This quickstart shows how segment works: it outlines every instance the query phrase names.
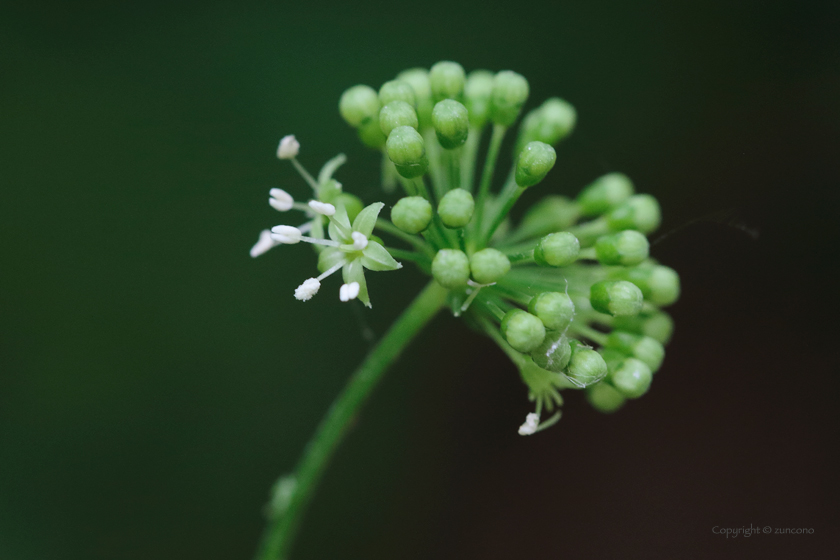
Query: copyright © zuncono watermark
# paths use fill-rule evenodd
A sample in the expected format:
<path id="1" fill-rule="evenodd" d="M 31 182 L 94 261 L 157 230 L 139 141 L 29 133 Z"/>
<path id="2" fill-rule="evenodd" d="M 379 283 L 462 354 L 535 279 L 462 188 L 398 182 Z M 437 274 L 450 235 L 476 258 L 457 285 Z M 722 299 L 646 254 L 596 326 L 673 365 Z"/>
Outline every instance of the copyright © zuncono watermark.
<path id="1" fill-rule="evenodd" d="M 770 535 L 774 534 L 778 535 L 782 534 L 795 535 L 809 535 L 814 533 L 814 528 L 789 528 L 766 526 L 744 526 L 735 528 L 716 526 L 712 528 L 712 533 L 725 536 L 725 538 L 750 537 L 754 535 Z"/>

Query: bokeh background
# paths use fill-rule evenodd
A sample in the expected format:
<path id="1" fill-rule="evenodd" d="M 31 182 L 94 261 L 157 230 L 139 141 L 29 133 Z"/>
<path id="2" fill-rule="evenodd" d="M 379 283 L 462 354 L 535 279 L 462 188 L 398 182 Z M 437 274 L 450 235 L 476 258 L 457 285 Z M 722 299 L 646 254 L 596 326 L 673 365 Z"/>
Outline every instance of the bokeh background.
<path id="1" fill-rule="evenodd" d="M 275 185 L 302 196 L 308 188 L 273 155 L 280 136 L 295 132 L 303 145 L 301 160 L 312 169 L 342 150 L 350 157 L 338 178 L 367 201 L 378 199 L 378 156 L 364 149 L 336 113 L 339 95 L 356 82 L 377 87 L 403 69 L 453 58 L 469 68 L 514 69 L 529 77 L 534 104 L 556 94 L 579 109 L 578 130 L 558 149 L 559 163 L 539 192 L 573 193 L 605 171 L 624 171 L 662 202 L 665 220 L 651 252 L 682 273 L 684 296 L 672 309 L 677 331 L 649 394 L 610 417 L 595 413 L 578 394 L 569 396 L 560 425 L 534 438 L 520 438 L 515 431 L 530 408 L 522 384 L 499 350 L 452 318 L 440 315 L 384 380 L 330 467 L 304 524 L 294 558 L 440 559 L 581 558 L 837 558 L 838 549 L 838 386 L 835 270 L 840 176 L 840 14 L 837 3 L 807 1 L 599 2 L 297 2 L 66 2 L 38 0 L 0 6 L 0 558 L 12 560 L 224 560 L 250 558 L 263 525 L 261 511 L 274 478 L 290 469 L 322 414 L 369 347 L 363 330 L 381 334 L 424 282 L 413 269 L 371 276 L 374 310 L 339 304 L 331 288 L 305 305 L 293 300 L 292 290 L 315 270 L 312 253 L 290 246 L 253 261 L 247 254 L 260 229 L 279 223 L 265 199 Z M 766 535 L 726 540 L 712 529 L 749 526 L 815 529 L 812 535 Z"/>

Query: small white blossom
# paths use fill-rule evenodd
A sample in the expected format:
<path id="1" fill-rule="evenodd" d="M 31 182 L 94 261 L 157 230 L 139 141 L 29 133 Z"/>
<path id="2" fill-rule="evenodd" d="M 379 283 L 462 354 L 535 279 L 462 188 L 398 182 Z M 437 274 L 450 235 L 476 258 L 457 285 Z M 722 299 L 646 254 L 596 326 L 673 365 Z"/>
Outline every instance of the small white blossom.
<path id="1" fill-rule="evenodd" d="M 301 242 L 302 233 L 299 229 L 291 226 L 283 225 L 279 225 L 272 228 L 271 233 L 271 238 L 279 243 L 286 244 L 295 244 Z"/>
<path id="2" fill-rule="evenodd" d="M 354 231 L 351 235 L 353 242 L 353 249 L 359 251 L 363 250 L 367 247 L 368 243 L 368 238 L 363 233 Z"/>
<path id="3" fill-rule="evenodd" d="M 250 250 L 250 256 L 255 258 L 263 254 L 278 244 L 273 239 L 269 230 L 263 230 L 260 234 L 259 240 L 257 242 Z"/>
<path id="4" fill-rule="evenodd" d="M 530 435 L 534 434 L 537 430 L 539 426 L 539 422 L 540 418 L 538 414 L 534 413 L 529 413 L 526 417 L 526 421 L 520 427 L 518 433 L 521 435 Z"/>
<path id="5" fill-rule="evenodd" d="M 272 188 L 270 191 L 270 195 L 269 204 L 275 209 L 281 212 L 289 211 L 293 207 L 294 201 L 293 197 L 290 194 L 283 190 L 278 188 Z"/>
<path id="6" fill-rule="evenodd" d="M 300 145 L 294 135 L 287 135 L 281 139 L 277 152 L 277 157 L 280 159 L 290 159 L 294 158 L 299 154 Z"/>
<path id="7" fill-rule="evenodd" d="M 315 212 L 329 217 L 334 215 L 336 210 L 334 205 L 327 203 L 322 202 L 315 200 L 311 200 L 309 203 L 309 207 Z"/>
<path id="8" fill-rule="evenodd" d="M 315 278 L 309 278 L 302 283 L 295 291 L 295 298 L 301 301 L 307 301 L 317 294 L 320 288 L 320 281 Z"/>
<path id="9" fill-rule="evenodd" d="M 357 297 L 360 291 L 360 286 L 358 282 L 352 282 L 349 284 L 343 284 L 340 288 L 340 300 L 343 302 L 347 302 Z"/>

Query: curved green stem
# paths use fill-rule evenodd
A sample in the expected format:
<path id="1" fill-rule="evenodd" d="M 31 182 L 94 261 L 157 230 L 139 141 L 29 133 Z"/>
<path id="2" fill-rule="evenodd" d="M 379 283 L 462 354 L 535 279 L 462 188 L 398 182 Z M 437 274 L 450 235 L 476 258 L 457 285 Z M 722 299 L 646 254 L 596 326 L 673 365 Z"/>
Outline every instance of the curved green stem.
<path id="1" fill-rule="evenodd" d="M 282 477 L 275 486 L 276 495 L 268 514 L 269 518 L 260 548 L 254 560 L 284 560 L 287 556 L 303 513 L 306 508 L 330 458 L 346 432 L 347 427 L 385 372 L 409 343 L 443 306 L 448 292 L 432 280 L 402 314 L 354 373 L 345 388 L 335 401 L 307 446 L 294 474 L 289 477 Z"/>

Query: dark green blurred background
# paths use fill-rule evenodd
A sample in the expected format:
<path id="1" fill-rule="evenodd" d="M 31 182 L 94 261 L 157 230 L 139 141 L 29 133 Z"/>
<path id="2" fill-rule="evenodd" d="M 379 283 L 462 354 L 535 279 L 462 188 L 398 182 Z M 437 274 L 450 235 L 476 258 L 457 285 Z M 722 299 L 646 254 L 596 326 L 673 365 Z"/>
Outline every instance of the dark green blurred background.
<path id="1" fill-rule="evenodd" d="M 492 344 L 449 317 L 439 317 L 384 381 L 334 461 L 304 523 L 296 558 L 831 558 L 838 552 L 836 276 L 826 263 L 836 259 L 840 157 L 840 11 L 836 2 L 698 2 L 438 2 L 362 4 L 29 2 L 0 6 L 0 560 L 249 559 L 262 527 L 261 510 L 274 477 L 290 469 L 320 417 L 368 348 L 362 326 L 380 335 L 423 283 L 414 269 L 371 276 L 373 311 L 338 304 L 336 285 L 305 305 L 293 300 L 292 289 L 314 272 L 314 256 L 303 247 L 288 247 L 252 261 L 247 254 L 260 229 L 280 222 L 265 200 L 271 186 L 302 195 L 307 187 L 273 155 L 280 136 L 294 132 L 303 144 L 301 160 L 313 170 L 341 150 L 350 156 L 338 179 L 369 202 L 377 199 L 378 157 L 364 149 L 336 113 L 340 92 L 359 81 L 376 87 L 405 68 L 453 58 L 468 68 L 515 69 L 530 79 L 534 103 L 558 94 L 578 107 L 578 130 L 558 149 L 559 163 L 539 192 L 573 193 L 604 171 L 622 170 L 661 201 L 666 218 L 653 254 L 682 273 L 684 297 L 673 309 L 678 330 L 650 393 L 613 416 L 602 416 L 571 394 L 560 425 L 534 439 L 515 435 L 530 406 L 515 371 Z M 749 525 L 814 528 L 814 535 L 763 535 L 726 541 L 711 528 Z"/>

